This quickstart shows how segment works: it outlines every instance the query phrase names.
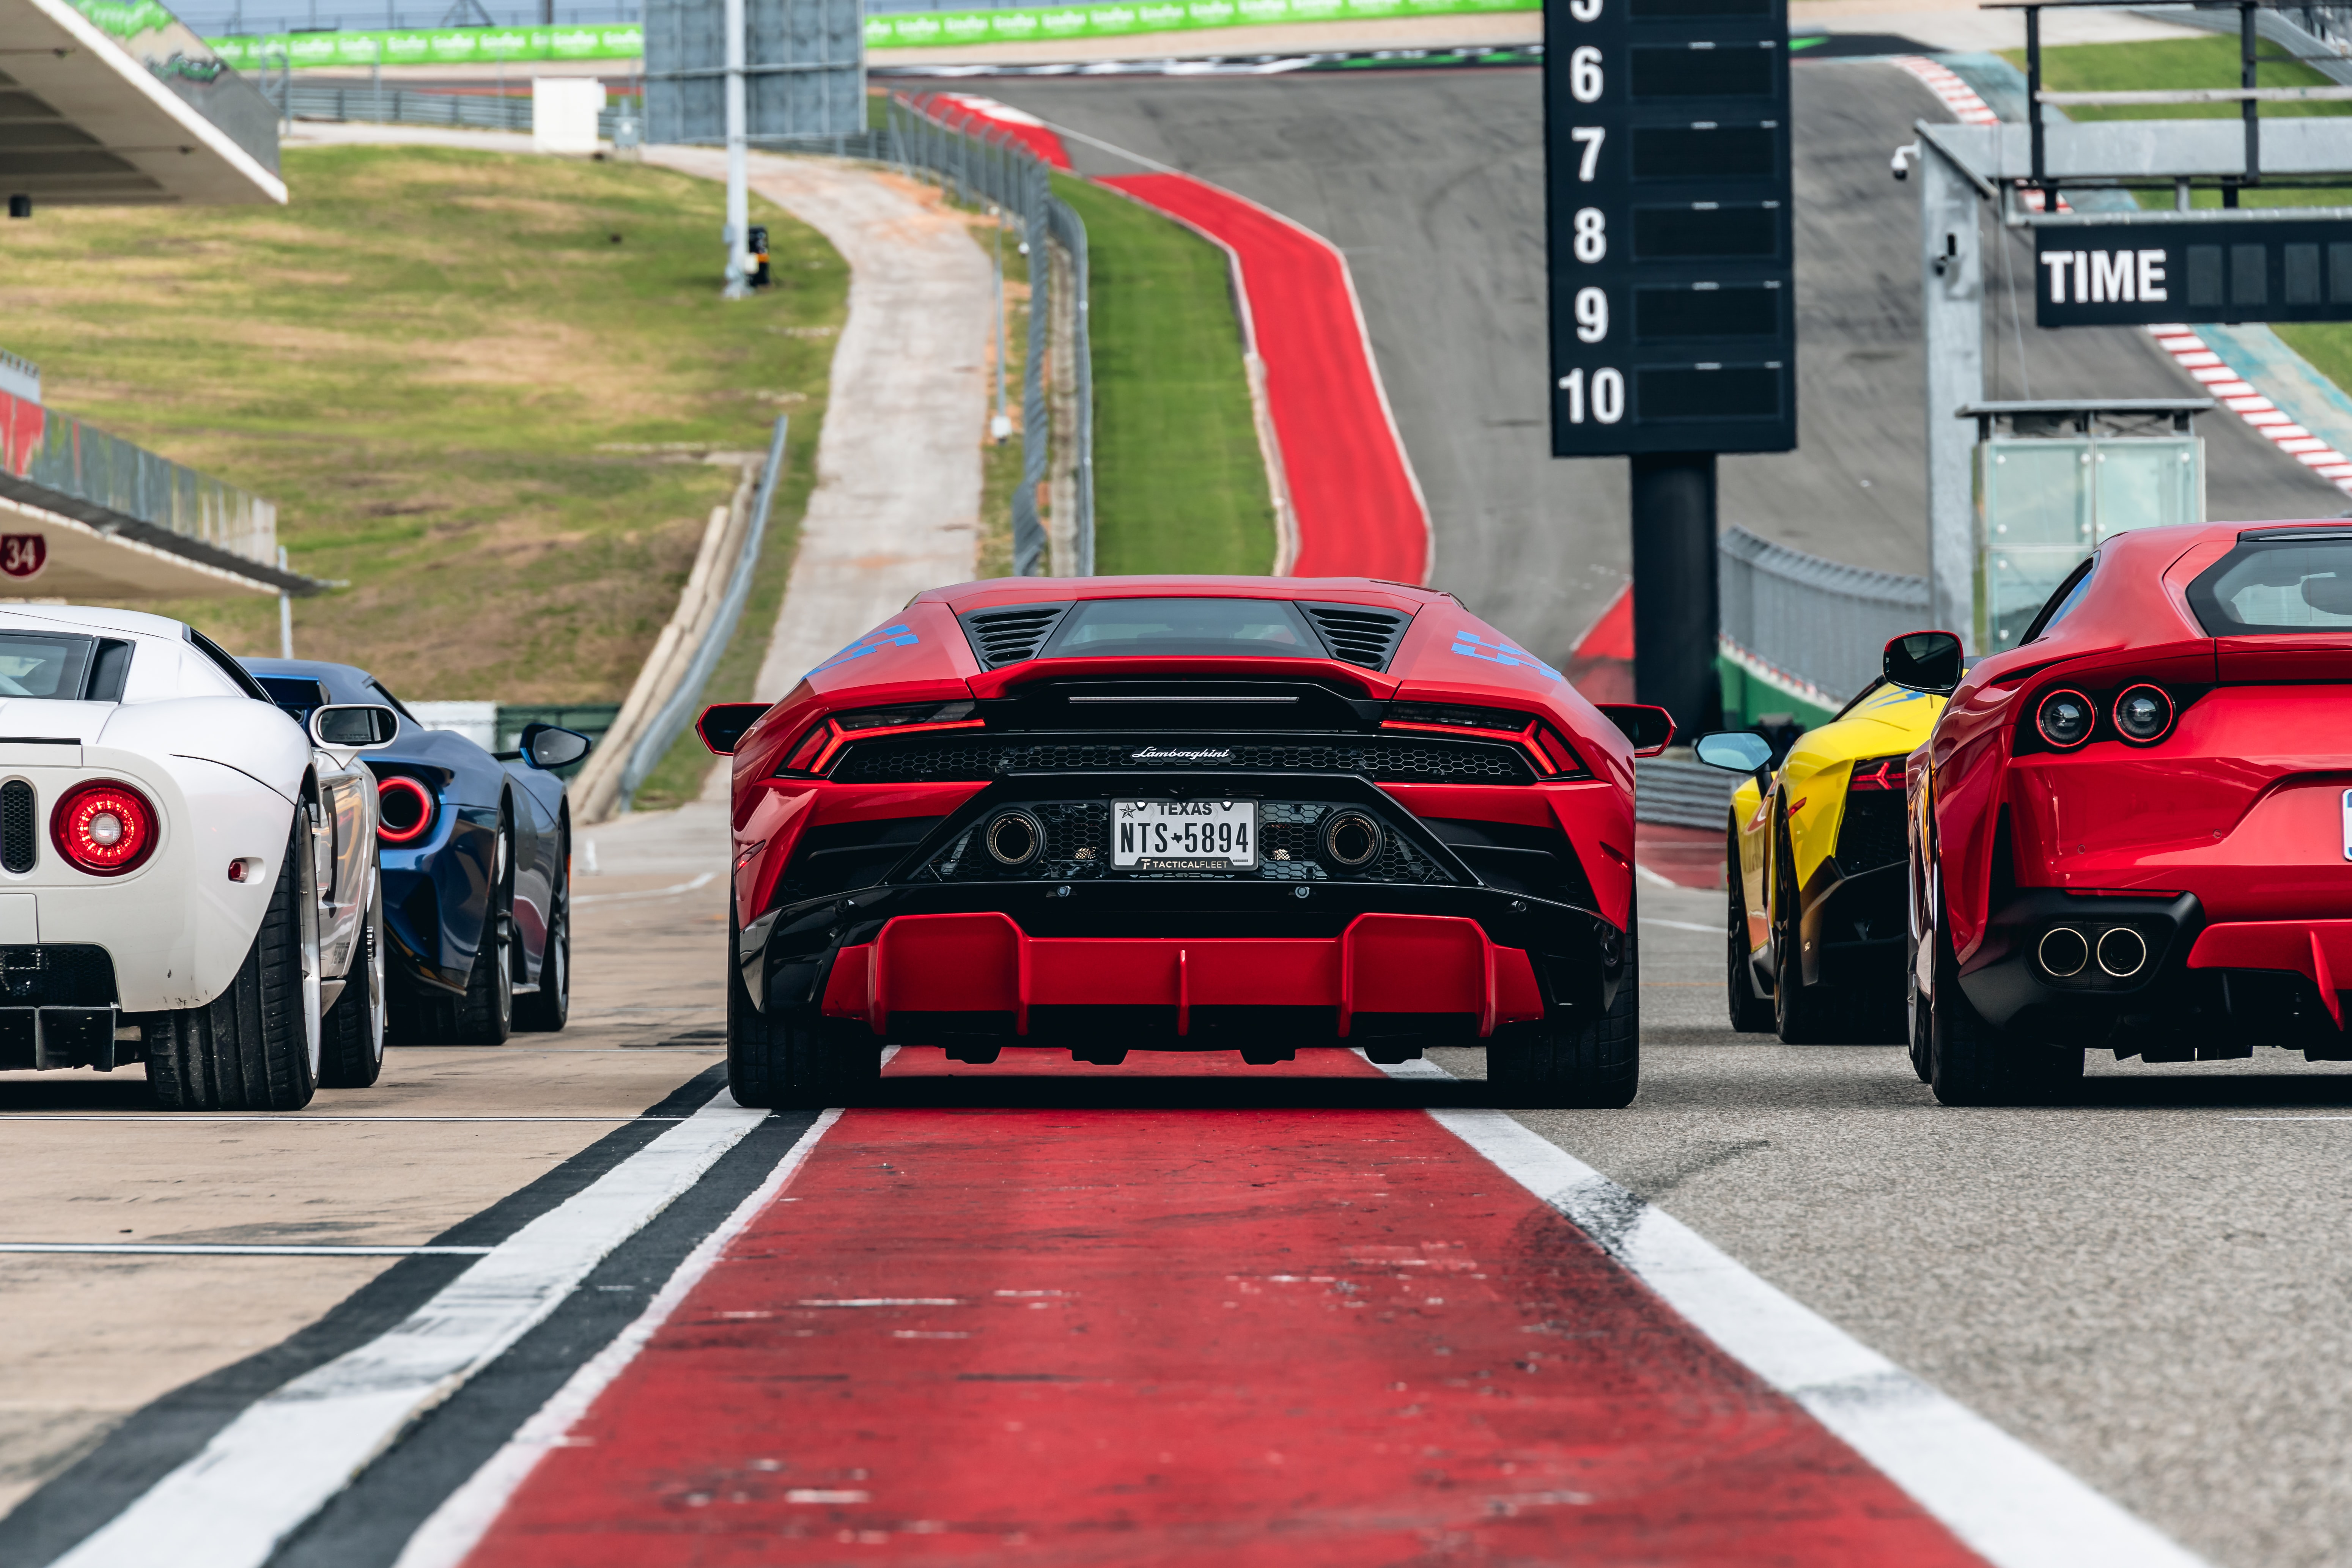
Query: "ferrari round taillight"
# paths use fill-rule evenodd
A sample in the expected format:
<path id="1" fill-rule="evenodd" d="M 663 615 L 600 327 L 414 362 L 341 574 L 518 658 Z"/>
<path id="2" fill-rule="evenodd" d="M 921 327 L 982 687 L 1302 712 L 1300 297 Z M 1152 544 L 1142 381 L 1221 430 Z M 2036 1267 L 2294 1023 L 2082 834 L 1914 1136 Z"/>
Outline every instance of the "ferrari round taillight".
<path id="1" fill-rule="evenodd" d="M 2172 725 L 2175 709 L 2169 695 L 2158 686 L 2144 684 L 2126 689 L 2116 700 L 2112 716 L 2116 729 L 2127 741 L 2146 744 L 2160 740 Z"/>
<path id="2" fill-rule="evenodd" d="M 425 836 L 433 826 L 436 807 L 433 795 L 421 782 L 404 774 L 389 774 L 378 779 L 379 810 L 379 840 L 383 844 L 394 847 L 411 843 Z"/>
<path id="3" fill-rule="evenodd" d="M 63 795 L 53 811 L 50 825 L 53 845 L 75 867 L 95 876 L 116 876 L 133 870 L 151 855 L 158 834 L 159 822 L 152 805 L 137 790 L 116 781 L 95 781 L 77 786 Z"/>
<path id="4" fill-rule="evenodd" d="M 2063 689 L 2045 695 L 2036 710 L 2035 722 L 2042 738 L 2055 749 L 2070 750 L 2082 744 L 2090 737 L 2096 720 L 2096 710 L 2089 699 L 2081 692 Z"/>

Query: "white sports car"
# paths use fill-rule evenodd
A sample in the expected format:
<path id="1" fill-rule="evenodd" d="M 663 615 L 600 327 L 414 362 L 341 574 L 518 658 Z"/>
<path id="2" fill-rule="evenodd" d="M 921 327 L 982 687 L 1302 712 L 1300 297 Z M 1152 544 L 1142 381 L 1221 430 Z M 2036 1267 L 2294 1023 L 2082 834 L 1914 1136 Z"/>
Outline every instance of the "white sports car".
<path id="1" fill-rule="evenodd" d="M 378 905 L 376 787 L 357 754 L 391 742 L 398 720 L 390 708 L 352 705 L 319 708 L 306 734 L 227 653 L 183 623 L 136 612 L 68 606 L 0 607 L 0 1068 L 111 1068 L 144 1058 L 153 1100 L 164 1109 L 297 1109 L 321 1085 L 365 1086 L 381 1072 L 383 1029 L 382 912 Z"/>

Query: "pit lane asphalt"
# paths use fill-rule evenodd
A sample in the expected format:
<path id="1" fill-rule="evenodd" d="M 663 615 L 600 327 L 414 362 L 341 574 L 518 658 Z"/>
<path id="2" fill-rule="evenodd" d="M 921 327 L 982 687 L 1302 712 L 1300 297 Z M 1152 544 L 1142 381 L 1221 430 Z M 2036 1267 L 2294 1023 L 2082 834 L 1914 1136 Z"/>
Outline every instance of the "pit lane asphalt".
<path id="1" fill-rule="evenodd" d="M 1498 68 L 1248 78 L 985 79 L 956 83 L 1261 201 L 1331 239 L 1348 257 L 1391 401 L 1433 519 L 1437 584 L 1461 594 L 1473 610 L 1549 658 L 1562 658 L 1626 581 L 1626 463 L 1616 458 L 1559 463 L 1548 455 L 1540 80 L 1535 71 Z M 1949 112 L 1915 79 L 1883 61 L 1799 60 L 1792 71 L 1800 329 L 1800 449 L 1792 454 L 1726 458 L 1720 470 L 1720 520 L 1836 561 L 1916 574 L 1927 569 L 1917 189 L 1890 177 L 1888 158 L 1918 120 L 1949 121 Z M 1995 248 L 1988 247 L 1988 395 L 2025 396 L 2015 344 L 2021 334 L 2032 396 L 2179 396 L 2202 394 L 2144 333 L 2118 329 L 2043 332 L 2032 325 L 2030 246 L 2011 259 L 2022 321 L 2009 322 Z M 2226 415 L 2199 422 L 2208 446 L 2209 513 L 2217 520 L 2337 516 L 2346 497 Z M 1074 141 L 1073 162 L 1089 174 L 1132 173 L 1135 166 Z"/>
<path id="2" fill-rule="evenodd" d="M 2024 1440 L 2215 1563 L 2242 1568 L 2336 1564 L 2352 1558 L 2352 1198 L 2343 1176 L 2352 1148 L 2352 1068 L 2264 1048 L 2249 1061 L 2151 1067 L 2094 1052 L 2084 1102 L 2061 1109 L 1958 1110 L 1937 1105 L 1898 1047 L 1784 1047 L 1769 1037 L 1729 1033 L 1723 997 L 1722 893 L 1643 889 L 1643 1064 L 1640 1098 L 1624 1111 L 1518 1113 L 1527 1125 L 1694 1227 L 1764 1279 Z M 1447 1049 L 1432 1057 L 1461 1078 L 1483 1077 L 1482 1052 Z"/>

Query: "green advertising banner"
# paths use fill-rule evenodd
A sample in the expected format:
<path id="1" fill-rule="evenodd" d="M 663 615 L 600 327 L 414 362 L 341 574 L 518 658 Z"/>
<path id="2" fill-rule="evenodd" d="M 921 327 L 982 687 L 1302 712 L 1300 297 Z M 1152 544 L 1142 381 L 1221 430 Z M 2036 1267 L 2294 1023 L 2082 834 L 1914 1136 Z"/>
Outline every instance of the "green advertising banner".
<path id="1" fill-rule="evenodd" d="M 262 72 L 287 64 L 294 68 L 524 63 L 534 61 L 642 58 L 643 28 L 635 23 L 583 26 L 446 28 L 259 35 L 212 38 L 206 42 L 225 60 L 242 72 Z"/>
<path id="2" fill-rule="evenodd" d="M 1539 10 L 1542 0 L 1109 0 L 1095 4 L 962 12 L 912 12 L 870 15 L 865 20 L 866 47 L 879 50 L 985 43 L 1013 43 L 1278 24 Z M 207 39 L 222 58 L 243 72 L 276 68 L 282 61 L 295 68 L 469 64 L 566 59 L 637 58 L 643 55 L 643 29 L 637 25 L 491 27 L 280 34 Z M 84 9 L 160 10 L 142 0 L 80 0 Z"/>
<path id="3" fill-rule="evenodd" d="M 1135 0 L 1129 2 L 953 13 L 910 12 L 868 16 L 865 23 L 866 47 L 878 49 L 1107 37 L 1222 27 L 1464 14 L 1540 10 L 1540 0 Z"/>

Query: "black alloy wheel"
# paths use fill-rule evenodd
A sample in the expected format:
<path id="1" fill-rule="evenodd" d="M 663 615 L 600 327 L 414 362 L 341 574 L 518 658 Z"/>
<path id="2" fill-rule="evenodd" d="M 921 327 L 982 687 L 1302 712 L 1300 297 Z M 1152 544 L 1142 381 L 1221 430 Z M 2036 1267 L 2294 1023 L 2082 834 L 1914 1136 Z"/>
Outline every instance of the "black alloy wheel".
<path id="1" fill-rule="evenodd" d="M 1756 994 L 1753 965 L 1748 941 L 1748 920 L 1736 818 L 1727 834 L 1727 910 L 1726 988 L 1731 1030 L 1740 1033 L 1764 1034 L 1775 1031 L 1777 1019 L 1771 999 Z"/>

